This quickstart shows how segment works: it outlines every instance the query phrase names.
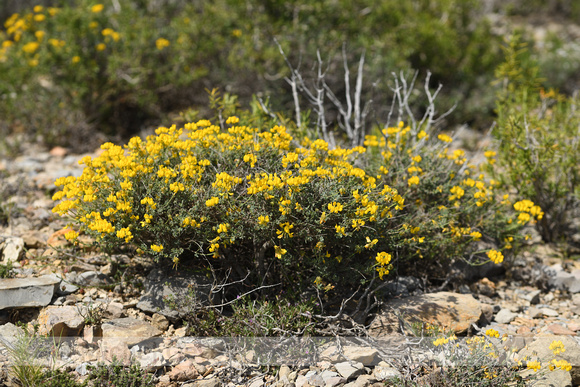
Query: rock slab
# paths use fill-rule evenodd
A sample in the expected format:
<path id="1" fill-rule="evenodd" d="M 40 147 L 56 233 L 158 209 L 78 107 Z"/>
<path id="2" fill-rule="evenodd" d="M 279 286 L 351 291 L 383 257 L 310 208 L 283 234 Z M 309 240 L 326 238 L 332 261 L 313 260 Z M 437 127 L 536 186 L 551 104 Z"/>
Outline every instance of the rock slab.
<path id="1" fill-rule="evenodd" d="M 61 282 L 50 275 L 34 278 L 16 278 L 0 279 L 0 310 L 11 308 L 40 307 L 48 305 L 51 301 L 55 292 L 56 287 Z"/>

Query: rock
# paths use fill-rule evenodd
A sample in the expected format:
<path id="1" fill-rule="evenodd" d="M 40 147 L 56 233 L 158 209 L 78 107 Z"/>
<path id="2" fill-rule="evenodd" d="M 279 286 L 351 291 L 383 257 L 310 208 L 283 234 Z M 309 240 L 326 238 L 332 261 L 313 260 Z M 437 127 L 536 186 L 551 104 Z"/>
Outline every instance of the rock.
<path id="1" fill-rule="evenodd" d="M 530 302 L 530 304 L 534 305 L 539 303 L 540 301 L 541 290 L 535 290 L 531 291 L 526 291 L 518 292 L 518 296 Z"/>
<path id="2" fill-rule="evenodd" d="M 559 324 L 555 323 L 547 326 L 547 330 L 556 335 L 566 335 L 575 336 L 575 332 Z"/>
<path id="3" fill-rule="evenodd" d="M 38 230 L 27 230 L 22 236 L 23 241 L 25 246 L 29 249 L 33 248 L 37 249 L 45 246 L 47 238 L 45 234 Z"/>
<path id="4" fill-rule="evenodd" d="M 162 331 L 166 331 L 169 327 L 169 323 L 168 319 L 164 316 L 158 313 L 154 313 L 152 317 L 152 318 L 151 322 L 153 326 Z"/>
<path id="5" fill-rule="evenodd" d="M 151 352 L 144 355 L 139 358 L 138 361 L 142 368 L 144 368 L 146 371 L 157 370 L 164 367 L 166 364 L 165 358 L 161 352 Z"/>
<path id="6" fill-rule="evenodd" d="M 201 275 L 194 275 L 172 271 L 168 271 L 160 269 L 153 269 L 144 281 L 145 293 L 140 299 L 136 308 L 148 313 L 158 313 L 163 315 L 173 321 L 178 320 L 182 315 L 179 311 L 171 309 L 163 299 L 170 297 L 183 301 L 187 299 L 189 290 L 193 285 L 199 295 L 199 301 L 203 301 L 207 302 L 210 288 L 212 284 L 210 280 L 206 277 Z"/>
<path id="7" fill-rule="evenodd" d="M 111 284 L 112 280 L 106 275 L 97 271 L 88 271 L 79 274 L 76 278 L 76 283 L 81 286 L 86 287 L 93 287 L 107 285 Z"/>
<path id="8" fill-rule="evenodd" d="M 357 377 L 364 372 L 364 368 L 362 363 L 341 362 L 334 364 L 336 371 L 343 377 L 347 380 Z"/>
<path id="9" fill-rule="evenodd" d="M 556 311 L 550 308 L 542 308 L 541 311 L 543 315 L 550 317 L 558 317 L 559 315 L 560 314 Z"/>
<path id="10" fill-rule="evenodd" d="M 264 386 L 264 379 L 260 377 L 255 379 L 247 386 L 250 387 L 260 387 Z"/>
<path id="11" fill-rule="evenodd" d="M 517 314 L 512 312 L 508 309 L 501 309 L 495 316 L 494 318 L 497 323 L 502 324 L 508 324 L 512 321 L 517 317 Z"/>
<path id="12" fill-rule="evenodd" d="M 23 253 L 24 249 L 24 242 L 23 238 L 17 237 L 8 237 L 0 244 L 0 248 L 2 251 L 2 258 L 1 263 L 6 264 L 9 262 L 17 262 Z"/>
<path id="13" fill-rule="evenodd" d="M 407 297 L 414 291 L 422 288 L 422 284 L 419 278 L 409 276 L 400 276 L 395 279 L 388 282 L 381 290 L 381 294 L 385 297 L 400 296 Z"/>
<path id="14" fill-rule="evenodd" d="M 148 323 L 144 321 L 129 317 L 110 320 L 102 324 L 103 334 L 103 339 L 114 340 L 126 343 L 129 347 L 150 339 L 150 338 L 160 336 L 162 332 Z"/>
<path id="15" fill-rule="evenodd" d="M 60 282 L 55 286 L 55 291 L 56 295 L 61 296 L 65 296 L 70 294 L 76 292 L 79 288 L 60 276 L 54 273 L 49 274 L 45 276 L 47 277 L 54 278 L 54 280 Z"/>
<path id="16" fill-rule="evenodd" d="M 496 287 L 494 283 L 487 278 L 483 278 L 475 283 L 474 286 L 474 291 L 479 294 L 482 294 L 488 297 L 492 297 L 497 294 L 496 293 Z"/>
<path id="17" fill-rule="evenodd" d="M 375 365 L 378 361 L 378 351 L 370 347 L 344 346 L 343 350 L 343 354 L 345 358 L 351 361 L 358 362 L 362 363 L 365 366 Z"/>
<path id="18" fill-rule="evenodd" d="M 130 365 L 132 361 L 133 355 L 126 344 L 121 342 L 114 342 L 102 341 L 102 346 L 104 350 L 104 356 L 106 361 L 111 362 L 115 360 L 126 366 Z"/>
<path id="19" fill-rule="evenodd" d="M 387 336 L 399 329 L 399 321 L 397 314 L 403 317 L 407 323 L 418 321 L 433 323 L 440 326 L 446 331 L 452 331 L 456 333 L 466 332 L 469 328 L 481 318 L 482 308 L 479 302 L 470 295 L 466 295 L 448 292 L 440 292 L 414 296 L 390 301 L 385 304 L 387 309 L 378 314 L 369 326 L 369 333 L 375 337 Z"/>
<path id="20" fill-rule="evenodd" d="M 565 290 L 571 293 L 580 293 L 580 270 L 576 269 L 569 273 L 564 270 L 561 264 L 558 263 L 553 265 L 546 268 L 545 271 L 548 276 L 548 285 L 552 288 L 560 290 Z"/>
<path id="21" fill-rule="evenodd" d="M 219 387 L 222 385 L 218 378 L 212 378 L 211 379 L 207 379 L 197 380 L 192 383 L 185 384 L 181 387 Z"/>
<path id="22" fill-rule="evenodd" d="M 11 323 L 6 323 L 8 324 L 0 325 L 0 344 L 6 343 L 9 344 L 13 344 L 20 334 L 23 334 L 23 330 Z"/>
<path id="23" fill-rule="evenodd" d="M 0 310 L 8 308 L 41 307 L 48 305 L 51 301 L 55 292 L 55 287 L 61 282 L 50 276 L 44 276 L 35 278 L 16 278 L 0 279 Z"/>
<path id="24" fill-rule="evenodd" d="M 279 379 L 286 377 L 287 379 L 291 371 L 289 367 L 286 365 L 281 365 L 278 374 Z"/>
<path id="25" fill-rule="evenodd" d="M 398 370 L 394 368 L 383 362 L 382 362 L 374 368 L 373 372 L 373 376 L 379 381 L 383 381 L 396 378 L 402 378 L 403 376 Z"/>
<path id="26" fill-rule="evenodd" d="M 103 317 L 109 319 L 115 319 L 125 317 L 126 313 L 125 313 L 123 304 L 122 304 L 118 302 L 110 302 L 106 307 L 106 308 L 103 313 Z"/>
<path id="27" fill-rule="evenodd" d="M 570 373 L 572 380 L 572 385 L 576 385 L 580 384 L 580 346 L 573 336 L 565 336 L 547 335 L 549 336 L 538 337 L 531 343 L 517 353 L 517 357 L 521 359 L 525 357 L 532 359 L 537 358 L 540 362 L 545 363 L 549 362 L 554 358 L 566 360 L 572 365 L 572 369 Z M 548 348 L 553 341 L 561 341 L 565 349 L 565 351 L 556 355 Z M 561 384 L 554 384 L 559 386 Z"/>
<path id="28" fill-rule="evenodd" d="M 49 335 L 57 338 L 64 337 L 79 336 L 81 333 L 85 324 L 83 317 L 81 316 L 77 307 L 69 306 L 48 306 L 41 311 L 38 316 L 39 330 L 39 334 L 44 335 Z"/>

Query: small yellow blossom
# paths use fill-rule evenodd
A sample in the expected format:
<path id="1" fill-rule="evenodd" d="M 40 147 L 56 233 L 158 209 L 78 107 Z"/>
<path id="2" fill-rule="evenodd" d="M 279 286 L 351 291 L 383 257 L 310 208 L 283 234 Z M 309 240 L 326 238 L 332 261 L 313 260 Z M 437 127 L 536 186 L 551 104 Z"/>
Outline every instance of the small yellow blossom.
<path id="1" fill-rule="evenodd" d="M 104 10 L 104 5 L 102 4 L 96 4 L 91 7 L 91 12 L 94 13 L 99 13 Z"/>
<path id="2" fill-rule="evenodd" d="M 451 137 L 445 134 L 440 134 L 439 136 L 438 134 L 438 139 L 444 142 L 449 143 L 453 141 Z"/>
<path id="3" fill-rule="evenodd" d="M 158 245 L 152 244 L 150 247 L 153 251 L 158 253 L 162 251 L 163 250 L 163 246 L 162 245 Z"/>
<path id="4" fill-rule="evenodd" d="M 504 257 L 502 253 L 498 251 L 494 250 L 491 250 L 486 253 L 489 259 L 494 263 L 498 264 L 502 262 L 503 262 Z"/>
<path id="5" fill-rule="evenodd" d="M 155 43 L 158 50 L 162 50 L 164 48 L 169 46 L 170 44 L 169 40 L 168 40 L 164 38 L 158 38 Z"/>
<path id="6" fill-rule="evenodd" d="M 205 202 L 205 204 L 207 207 L 211 207 L 217 205 L 219 202 L 219 198 L 217 197 L 213 197 L 209 199 Z"/>

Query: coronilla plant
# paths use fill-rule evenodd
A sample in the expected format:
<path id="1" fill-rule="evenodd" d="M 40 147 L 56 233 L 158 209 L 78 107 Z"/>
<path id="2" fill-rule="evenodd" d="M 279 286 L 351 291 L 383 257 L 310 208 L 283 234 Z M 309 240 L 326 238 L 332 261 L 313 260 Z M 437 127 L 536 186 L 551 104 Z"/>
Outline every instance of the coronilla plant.
<path id="1" fill-rule="evenodd" d="M 499 241 L 500 250 L 511 249 L 518 228 L 535 218 L 518 219 L 518 212 L 529 214 L 529 206 L 513 212 L 508 197 L 496 199 L 493 181 L 487 181 L 468 164 L 463 151 L 448 149 L 452 138 L 444 134 L 434 137 L 422 130 L 415 132 L 401 122 L 398 126 L 383 129 L 377 136 L 367 136 L 364 147 L 329 149 L 329 144 L 320 139 L 294 139 L 283 126 L 275 126 L 266 130 L 245 126 L 233 115 L 222 129 L 205 119 L 182 127 L 160 128 L 145 140 L 135 137 L 124 147 L 106 143 L 100 156 L 83 158 L 84 172 L 80 177 L 65 177 L 57 180 L 56 185 L 63 188 L 52 197 L 61 201 L 53 210 L 57 213 L 70 216 L 78 231 L 69 231 L 66 237 L 74 241 L 80 232 L 90 234 L 99 245 L 110 249 L 129 244 L 138 252 L 178 267 L 183 260 L 193 260 L 202 266 L 225 270 L 232 269 L 241 277 L 251 270 L 255 284 L 280 283 L 296 290 L 314 286 L 329 291 L 339 285 L 352 286 L 378 278 L 383 281 L 396 265 L 420 260 L 445 262 L 454 257 L 473 256 L 479 263 L 491 260 L 499 264 L 504 259 L 501 251 L 477 251 L 478 241 L 484 239 Z"/>

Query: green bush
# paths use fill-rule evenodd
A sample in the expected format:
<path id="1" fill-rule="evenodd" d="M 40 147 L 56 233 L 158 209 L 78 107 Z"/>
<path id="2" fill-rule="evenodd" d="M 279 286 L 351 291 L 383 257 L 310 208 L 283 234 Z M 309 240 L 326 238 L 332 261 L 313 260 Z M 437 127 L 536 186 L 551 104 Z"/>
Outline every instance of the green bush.
<path id="1" fill-rule="evenodd" d="M 538 75 L 538 66 L 528 58 L 529 54 L 516 36 L 506 47 L 506 61 L 497 69 L 497 76 L 503 87 L 498 95 L 497 106 L 498 119 L 494 134 L 499 142 L 499 157 L 494 171 L 499 180 L 507 187 L 515 188 L 518 194 L 528 198 L 540 206 L 545 215 L 536 225 L 544 241 L 557 241 L 566 236 L 571 213 L 578 205 L 580 197 L 580 135 L 578 131 L 580 116 L 578 109 L 578 96 L 568 97 L 558 94 L 555 90 L 544 91 L 540 86 Z"/>
<path id="2" fill-rule="evenodd" d="M 100 363 L 95 366 L 89 366 L 89 374 L 82 386 L 93 387 L 117 386 L 138 387 L 143 387 L 156 386 L 152 376 L 143 371 L 138 364 L 132 364 L 129 366 L 125 366 L 114 358 L 110 364 Z"/>
<path id="3" fill-rule="evenodd" d="M 138 252 L 178 265 L 180 261 L 193 259 L 200 267 L 213 267 L 213 272 L 222 278 L 233 268 L 233 278 L 243 278 L 249 271 L 252 284 L 282 283 L 283 288 L 298 291 L 314 287 L 344 291 L 382 278 L 396 267 L 424 266 L 466 256 L 474 265 L 491 260 L 498 263 L 503 260 L 502 252 L 480 248 L 479 241 L 496 241 L 504 252 L 517 243 L 517 232 L 524 222 L 517 222 L 508 198 L 496 198 L 494 182 L 485 180 L 467 160 L 462 150 L 449 150 L 451 138 L 445 134 L 435 135 L 400 124 L 380 131 L 380 135 L 368 136 L 363 147 L 330 149 L 324 140 L 294 139 L 284 127 L 276 126 L 266 130 L 240 125 L 238 117 L 228 117 L 223 130 L 206 120 L 186 124 L 183 129 L 162 127 L 144 141 L 135 136 L 124 148 L 108 143 L 102 146 L 104 152 L 95 159 L 87 156 L 82 161 L 86 166 L 82 176 L 57 179 L 56 185 L 63 187 L 52 199 L 61 200 L 53 212 L 71 215 L 79 230 L 92 236 L 104 249 L 115 249 L 126 244 L 134 245 Z M 66 236 L 74 240 L 79 233 L 71 231 Z"/>
<path id="4" fill-rule="evenodd" d="M 479 87 L 488 81 L 498 58 L 499 44 L 477 12 L 478 2 L 474 0 L 446 0 L 410 3 L 391 0 L 377 4 L 368 0 L 311 2 L 307 1 L 279 2 L 275 1 L 243 2 L 227 0 L 197 3 L 182 1 L 131 1 L 103 5 L 90 0 L 82 0 L 59 7 L 45 8 L 40 6 L 9 18 L 0 34 L 0 68 L 4 81 L 0 86 L 0 112 L 9 131 L 23 131 L 36 135 L 49 144 L 85 146 L 96 128 L 110 136 L 129 135 L 173 112 L 192 105 L 202 106 L 199 90 L 208 87 L 219 87 L 234 91 L 247 103 L 255 92 L 271 94 L 273 104 L 283 110 L 291 101 L 282 89 L 285 83 L 266 80 L 280 79 L 289 72 L 271 37 L 277 37 L 294 65 L 303 57 L 313 58 L 319 48 L 323 58 L 332 58 L 347 41 L 349 62 L 354 62 L 355 54 L 366 51 L 369 79 L 389 78 L 392 71 L 414 69 L 432 71 L 434 81 L 449 84 L 463 82 L 458 88 L 448 87 L 447 103 L 450 107 L 456 99 L 476 98 L 478 103 L 463 105 L 467 109 L 487 110 L 481 102 Z M 340 90 L 342 78 L 327 79 L 333 90 Z M 365 89 L 365 97 L 374 93 L 370 84 Z"/>

